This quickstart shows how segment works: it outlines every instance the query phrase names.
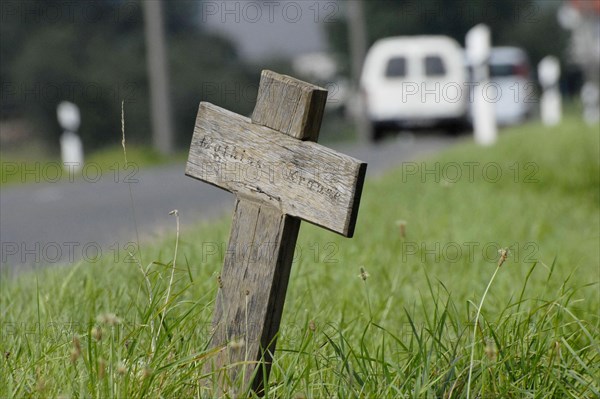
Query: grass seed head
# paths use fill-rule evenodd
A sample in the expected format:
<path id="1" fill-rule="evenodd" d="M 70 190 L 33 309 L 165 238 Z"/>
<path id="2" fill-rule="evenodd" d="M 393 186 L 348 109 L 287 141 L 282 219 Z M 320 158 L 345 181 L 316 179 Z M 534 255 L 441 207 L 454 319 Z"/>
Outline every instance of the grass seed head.
<path id="1" fill-rule="evenodd" d="M 506 248 L 502 248 L 498 250 L 498 252 L 500 255 L 500 257 L 498 261 L 498 267 L 501 267 L 506 260 L 509 254 L 509 250 Z"/>
<path id="2" fill-rule="evenodd" d="M 144 378 L 148 378 L 153 375 L 153 370 L 148 366 L 146 365 L 143 370 L 142 373 L 142 377 Z"/>
<path id="3" fill-rule="evenodd" d="M 366 271 L 364 267 L 361 266 L 360 270 L 360 274 L 358 276 L 364 281 L 366 281 L 369 276 L 370 276 L 368 272 Z"/>
<path id="4" fill-rule="evenodd" d="M 397 220 L 396 223 L 399 229 L 399 233 L 401 238 L 406 238 L 406 230 L 407 222 L 404 220 Z"/>
<path id="5" fill-rule="evenodd" d="M 170 351 L 168 355 L 167 356 L 167 361 L 170 362 L 174 361 L 176 357 L 176 355 L 174 351 Z"/>
<path id="6" fill-rule="evenodd" d="M 496 361 L 498 352 L 494 341 L 490 339 L 489 339 L 487 340 L 486 341 L 486 345 L 484 350 L 486 355 L 489 360 L 493 362 Z"/>
<path id="7" fill-rule="evenodd" d="M 78 360 L 81 355 L 81 346 L 79 338 L 77 335 L 74 335 L 72 341 L 73 345 L 70 356 L 71 362 L 74 363 Z"/>
<path id="8" fill-rule="evenodd" d="M 123 375 L 125 375 L 127 372 L 127 368 L 124 362 L 119 362 L 116 369 L 118 374 Z"/>
<path id="9" fill-rule="evenodd" d="M 36 384 L 36 391 L 41 392 L 43 392 L 46 388 L 46 381 L 41 377 L 39 375 Z"/>
<path id="10" fill-rule="evenodd" d="M 245 342 L 243 338 L 238 339 L 240 340 L 233 340 L 229 343 L 229 347 L 232 349 L 240 349 L 244 348 L 245 344 Z"/>
<path id="11" fill-rule="evenodd" d="M 113 313 L 105 313 L 103 314 L 102 314 L 97 317 L 97 321 L 102 324 L 107 324 L 105 325 L 113 326 L 120 323 L 122 321 Z"/>
<path id="12" fill-rule="evenodd" d="M 106 361 L 102 358 L 98 358 L 98 377 L 99 379 L 103 379 L 105 377 L 106 371 Z"/>
<path id="13" fill-rule="evenodd" d="M 556 360 L 559 360 L 561 357 L 561 345 L 559 341 L 558 340 L 554 342 L 552 350 L 550 357 L 550 363 L 552 363 Z"/>
<path id="14" fill-rule="evenodd" d="M 97 326 L 95 326 L 92 330 L 92 337 L 97 341 L 103 340 L 102 339 L 102 331 L 101 327 Z"/>

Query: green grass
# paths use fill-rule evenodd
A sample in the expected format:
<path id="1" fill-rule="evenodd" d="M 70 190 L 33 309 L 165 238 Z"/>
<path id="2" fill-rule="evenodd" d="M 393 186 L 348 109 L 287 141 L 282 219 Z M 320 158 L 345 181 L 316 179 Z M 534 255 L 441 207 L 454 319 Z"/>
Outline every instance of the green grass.
<path id="1" fill-rule="evenodd" d="M 267 398 L 462 398 L 512 398 L 597 398 L 600 391 L 600 297 L 598 284 L 600 279 L 600 176 L 598 130 L 569 117 L 555 129 L 531 124 L 504 131 L 497 146 L 483 149 L 467 142 L 425 162 L 411 163 L 365 185 L 355 238 L 345 239 L 303 222 L 290 283 Z M 164 242 L 143 245 L 143 260 L 139 264 L 127 254 L 111 254 L 97 262 L 58 267 L 1 279 L 1 397 L 210 397 L 210 393 L 197 381 L 204 376 L 202 364 L 211 358 L 207 346 L 210 319 L 230 221 L 228 217 L 219 222 L 181 233 L 173 285 L 165 307 L 175 247 L 175 235 Z M 499 248 L 510 248 L 506 260 L 498 270 Z M 406 235 L 401 236 L 397 221 L 404 220 Z M 461 179 L 452 172 L 459 164 Z"/>
<path id="2" fill-rule="evenodd" d="M 183 153 L 172 156 L 164 156 L 149 147 L 135 146 L 128 146 L 127 150 L 129 163 L 134 165 L 124 165 L 122 146 L 112 146 L 89 154 L 85 159 L 83 169 L 77 172 L 72 169 L 63 169 L 60 158 L 50 156 L 44 151 L 37 147 L 32 151 L 26 151 L 21 150 L 9 153 L 2 153 L 0 157 L 0 186 L 4 186 L 20 184 L 30 184 L 53 183 L 60 181 L 68 181 L 74 179 L 82 179 L 95 180 L 103 175 L 123 177 L 139 168 L 153 166 L 184 159 Z M 119 173 L 124 176 L 115 175 Z"/>

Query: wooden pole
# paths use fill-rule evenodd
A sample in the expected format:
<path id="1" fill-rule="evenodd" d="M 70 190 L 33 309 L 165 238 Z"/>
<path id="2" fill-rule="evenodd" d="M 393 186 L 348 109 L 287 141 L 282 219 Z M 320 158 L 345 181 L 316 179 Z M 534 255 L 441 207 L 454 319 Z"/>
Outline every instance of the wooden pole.
<path id="1" fill-rule="evenodd" d="M 363 0 L 352 0 L 346 2 L 347 10 L 347 19 L 351 61 L 351 75 L 352 89 L 355 99 L 355 106 L 353 110 L 353 114 L 358 139 L 365 142 L 371 138 L 372 134 L 371 127 L 368 120 L 366 109 L 366 102 L 361 91 L 360 84 L 360 79 L 363 65 L 367 49 L 367 42 L 368 38 L 365 19 Z"/>
<path id="2" fill-rule="evenodd" d="M 147 0 L 142 2 L 144 10 L 148 74 L 150 86 L 151 114 L 153 138 L 153 147 L 163 154 L 171 154 L 174 150 L 174 143 L 172 127 L 169 88 L 169 82 L 165 42 L 165 36 L 162 15 L 162 0 Z"/>

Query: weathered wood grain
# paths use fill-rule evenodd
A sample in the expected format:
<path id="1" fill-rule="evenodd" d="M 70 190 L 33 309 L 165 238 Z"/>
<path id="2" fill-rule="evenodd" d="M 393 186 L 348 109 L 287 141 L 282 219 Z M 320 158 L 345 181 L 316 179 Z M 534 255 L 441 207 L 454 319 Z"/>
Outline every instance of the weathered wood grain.
<path id="1" fill-rule="evenodd" d="M 366 164 L 353 158 L 312 142 L 303 142 L 264 126 L 253 124 L 249 119 L 203 101 L 200 105 L 186 169 L 186 174 L 252 200 L 269 204 L 285 214 L 297 217 L 349 237 L 353 235 L 362 187 L 366 170 Z"/>
<path id="2" fill-rule="evenodd" d="M 251 120 L 207 103 L 200 104 L 185 174 L 233 192 L 237 197 L 228 249 L 225 259 L 213 319 L 213 331 L 210 344 L 218 353 L 205 367 L 206 372 L 217 372 L 221 393 L 237 397 L 239 393 L 249 388 L 260 394 L 265 384 L 264 377 L 268 375 L 278 332 L 301 218 L 347 236 L 353 235 L 366 167 L 364 163 L 311 142 L 317 139 L 327 94 L 324 89 L 269 71 L 263 71 L 257 104 Z"/>
<path id="3" fill-rule="evenodd" d="M 228 248 L 221 277 L 222 284 L 218 292 L 213 319 L 213 335 L 211 339 L 211 347 L 221 348 L 211 365 L 213 370 L 221 370 L 223 385 L 251 387 L 255 392 L 260 392 L 263 386 L 263 369 L 257 368 L 260 360 L 264 361 L 268 372 L 274 351 L 289 278 L 300 220 L 280 213 L 276 208 L 241 199 L 237 199 Z"/>
<path id="4" fill-rule="evenodd" d="M 262 70 L 256 105 L 251 118 L 253 123 L 266 126 L 295 138 L 302 140 L 317 141 L 322 120 L 327 96 L 327 90 L 285 75 L 278 74 L 268 70 Z"/>

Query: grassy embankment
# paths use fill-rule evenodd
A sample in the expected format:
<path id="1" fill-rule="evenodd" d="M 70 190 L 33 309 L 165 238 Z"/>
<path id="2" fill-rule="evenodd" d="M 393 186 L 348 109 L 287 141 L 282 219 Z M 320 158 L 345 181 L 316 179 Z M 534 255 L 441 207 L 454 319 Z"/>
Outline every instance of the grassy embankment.
<path id="1" fill-rule="evenodd" d="M 572 118 L 552 129 L 534 123 L 504 131 L 497 146 L 483 149 L 467 143 L 424 162 L 411 163 L 366 184 L 355 237 L 348 240 L 304 223 L 300 235 L 267 397 L 321 398 L 456 397 L 511 398 L 598 398 L 600 388 L 599 251 L 600 227 L 599 132 Z M 164 242 L 142 245 L 142 255 L 112 254 L 96 262 L 56 267 L 1 280 L 2 354 L 0 397 L 189 397 L 202 394 L 197 383 L 202 374 L 211 312 L 230 222 L 228 217 L 220 222 L 201 226 L 180 236 L 173 286 L 167 299 L 176 236 Z M 497 270 L 500 247 L 510 249 L 505 263 Z M 484 291 L 496 269 L 497 273 L 484 299 Z M 365 281 L 359 276 L 361 266 L 369 274 Z M 405 224 L 405 236 L 400 235 L 400 224 Z"/>

